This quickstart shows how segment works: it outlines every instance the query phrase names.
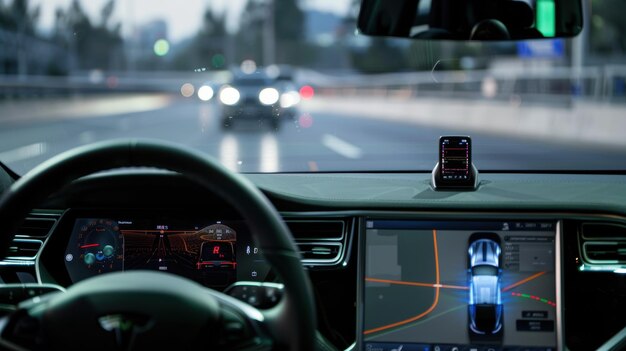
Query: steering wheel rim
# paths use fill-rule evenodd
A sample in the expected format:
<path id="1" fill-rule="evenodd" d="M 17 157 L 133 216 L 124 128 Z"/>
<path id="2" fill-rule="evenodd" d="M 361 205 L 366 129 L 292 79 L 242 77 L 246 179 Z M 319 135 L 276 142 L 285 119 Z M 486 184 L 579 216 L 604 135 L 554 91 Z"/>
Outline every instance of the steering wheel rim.
<path id="1" fill-rule="evenodd" d="M 245 178 L 226 169 L 216 160 L 198 152 L 175 144 L 160 141 L 132 139 L 100 142 L 72 149 L 45 161 L 18 180 L 0 197 L 0 252 L 5 256 L 16 231 L 31 210 L 53 193 L 81 177 L 101 171 L 129 167 L 151 167 L 178 172 L 190 180 L 219 195 L 232 205 L 246 220 L 265 258 L 282 280 L 285 287 L 283 299 L 276 307 L 263 313 L 271 328 L 280 329 L 281 341 L 291 350 L 313 350 L 315 335 L 315 305 L 310 283 L 301 263 L 295 244 L 284 222 L 274 207 L 258 188 Z"/>

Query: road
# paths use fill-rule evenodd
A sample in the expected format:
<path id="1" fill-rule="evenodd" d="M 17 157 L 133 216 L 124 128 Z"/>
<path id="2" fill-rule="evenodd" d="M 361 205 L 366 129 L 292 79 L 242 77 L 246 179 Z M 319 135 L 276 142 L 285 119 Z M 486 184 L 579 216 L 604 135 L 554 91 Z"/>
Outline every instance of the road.
<path id="1" fill-rule="evenodd" d="M 258 122 L 237 123 L 232 130 L 223 130 L 220 126 L 219 109 L 214 102 L 204 103 L 196 99 L 184 99 L 175 97 L 146 107 L 131 106 L 124 111 L 124 103 L 114 101 L 97 105 L 98 113 L 86 108 L 82 111 L 72 106 L 80 106 L 80 102 L 68 102 L 69 117 L 64 118 L 61 112 L 55 110 L 55 116 L 46 119 L 46 105 L 39 102 L 37 119 L 19 115 L 19 109 L 12 109 L 12 116 L 0 113 L 0 160 L 19 173 L 24 173 L 48 158 L 70 148 L 99 140 L 133 137 L 162 139 L 183 144 L 214 156 L 230 169 L 242 172 L 358 171 L 375 170 L 431 170 L 437 160 L 437 139 L 442 134 L 471 134 L 474 142 L 474 163 L 482 170 L 551 169 L 623 169 L 623 163 L 609 160 L 626 160 L 626 150 L 622 148 L 579 145 L 542 139 L 518 137 L 490 132 L 469 132 L 463 128 L 445 128 L 405 122 L 397 118 L 386 120 L 384 114 L 374 118 L 363 118 L 345 111 L 334 111 L 332 104 L 319 109 L 320 99 L 315 109 L 308 111 L 305 103 L 295 120 L 285 120 L 277 132 Z"/>

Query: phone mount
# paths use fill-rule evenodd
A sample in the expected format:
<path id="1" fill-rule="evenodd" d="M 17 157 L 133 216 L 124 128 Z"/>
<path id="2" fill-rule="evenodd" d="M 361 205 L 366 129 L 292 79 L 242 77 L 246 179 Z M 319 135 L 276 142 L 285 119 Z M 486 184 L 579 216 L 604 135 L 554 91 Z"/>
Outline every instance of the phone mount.
<path id="1" fill-rule="evenodd" d="M 478 171 L 472 162 L 470 170 L 470 175 L 469 179 L 465 180 L 452 180 L 444 179 L 441 175 L 441 168 L 439 163 L 437 163 L 432 171 L 431 176 L 431 184 L 435 191 L 444 190 L 467 191 L 471 191 L 477 189 L 479 183 L 478 176 Z"/>

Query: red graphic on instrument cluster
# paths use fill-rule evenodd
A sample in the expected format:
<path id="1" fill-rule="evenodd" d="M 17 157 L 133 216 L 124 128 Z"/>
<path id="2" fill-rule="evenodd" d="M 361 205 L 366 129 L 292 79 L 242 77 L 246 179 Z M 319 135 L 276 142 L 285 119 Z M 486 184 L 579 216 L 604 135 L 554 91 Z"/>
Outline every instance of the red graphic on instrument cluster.
<path id="1" fill-rule="evenodd" d="M 199 229 L 188 230 L 177 228 L 172 228 L 167 225 L 159 225 L 153 230 L 126 229 L 122 225 L 121 232 L 125 238 L 124 270 L 146 269 L 163 271 L 185 276 L 202 284 L 208 284 L 212 286 L 226 286 L 236 281 L 236 234 L 235 230 L 223 224 L 218 223 Z"/>
<path id="2" fill-rule="evenodd" d="M 210 242 L 206 242 L 202 243 L 198 260 L 196 264 L 198 270 L 215 267 L 222 267 L 235 269 L 236 265 L 234 253 L 234 247 L 232 242 L 224 241 L 214 241 Z"/>

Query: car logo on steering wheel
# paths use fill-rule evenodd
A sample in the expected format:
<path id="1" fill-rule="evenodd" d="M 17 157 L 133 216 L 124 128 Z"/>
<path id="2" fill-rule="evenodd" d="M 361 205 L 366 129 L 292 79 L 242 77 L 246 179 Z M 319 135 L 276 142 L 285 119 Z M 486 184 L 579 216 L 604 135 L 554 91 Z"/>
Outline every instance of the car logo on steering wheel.
<path id="1" fill-rule="evenodd" d="M 150 328 L 149 318 L 145 316 L 135 315 L 112 314 L 114 315 L 106 315 L 99 318 L 98 319 L 99 324 L 104 330 L 115 333 L 116 341 L 117 345 L 122 349 L 127 350 L 131 349 L 136 334 L 140 333 Z"/>

